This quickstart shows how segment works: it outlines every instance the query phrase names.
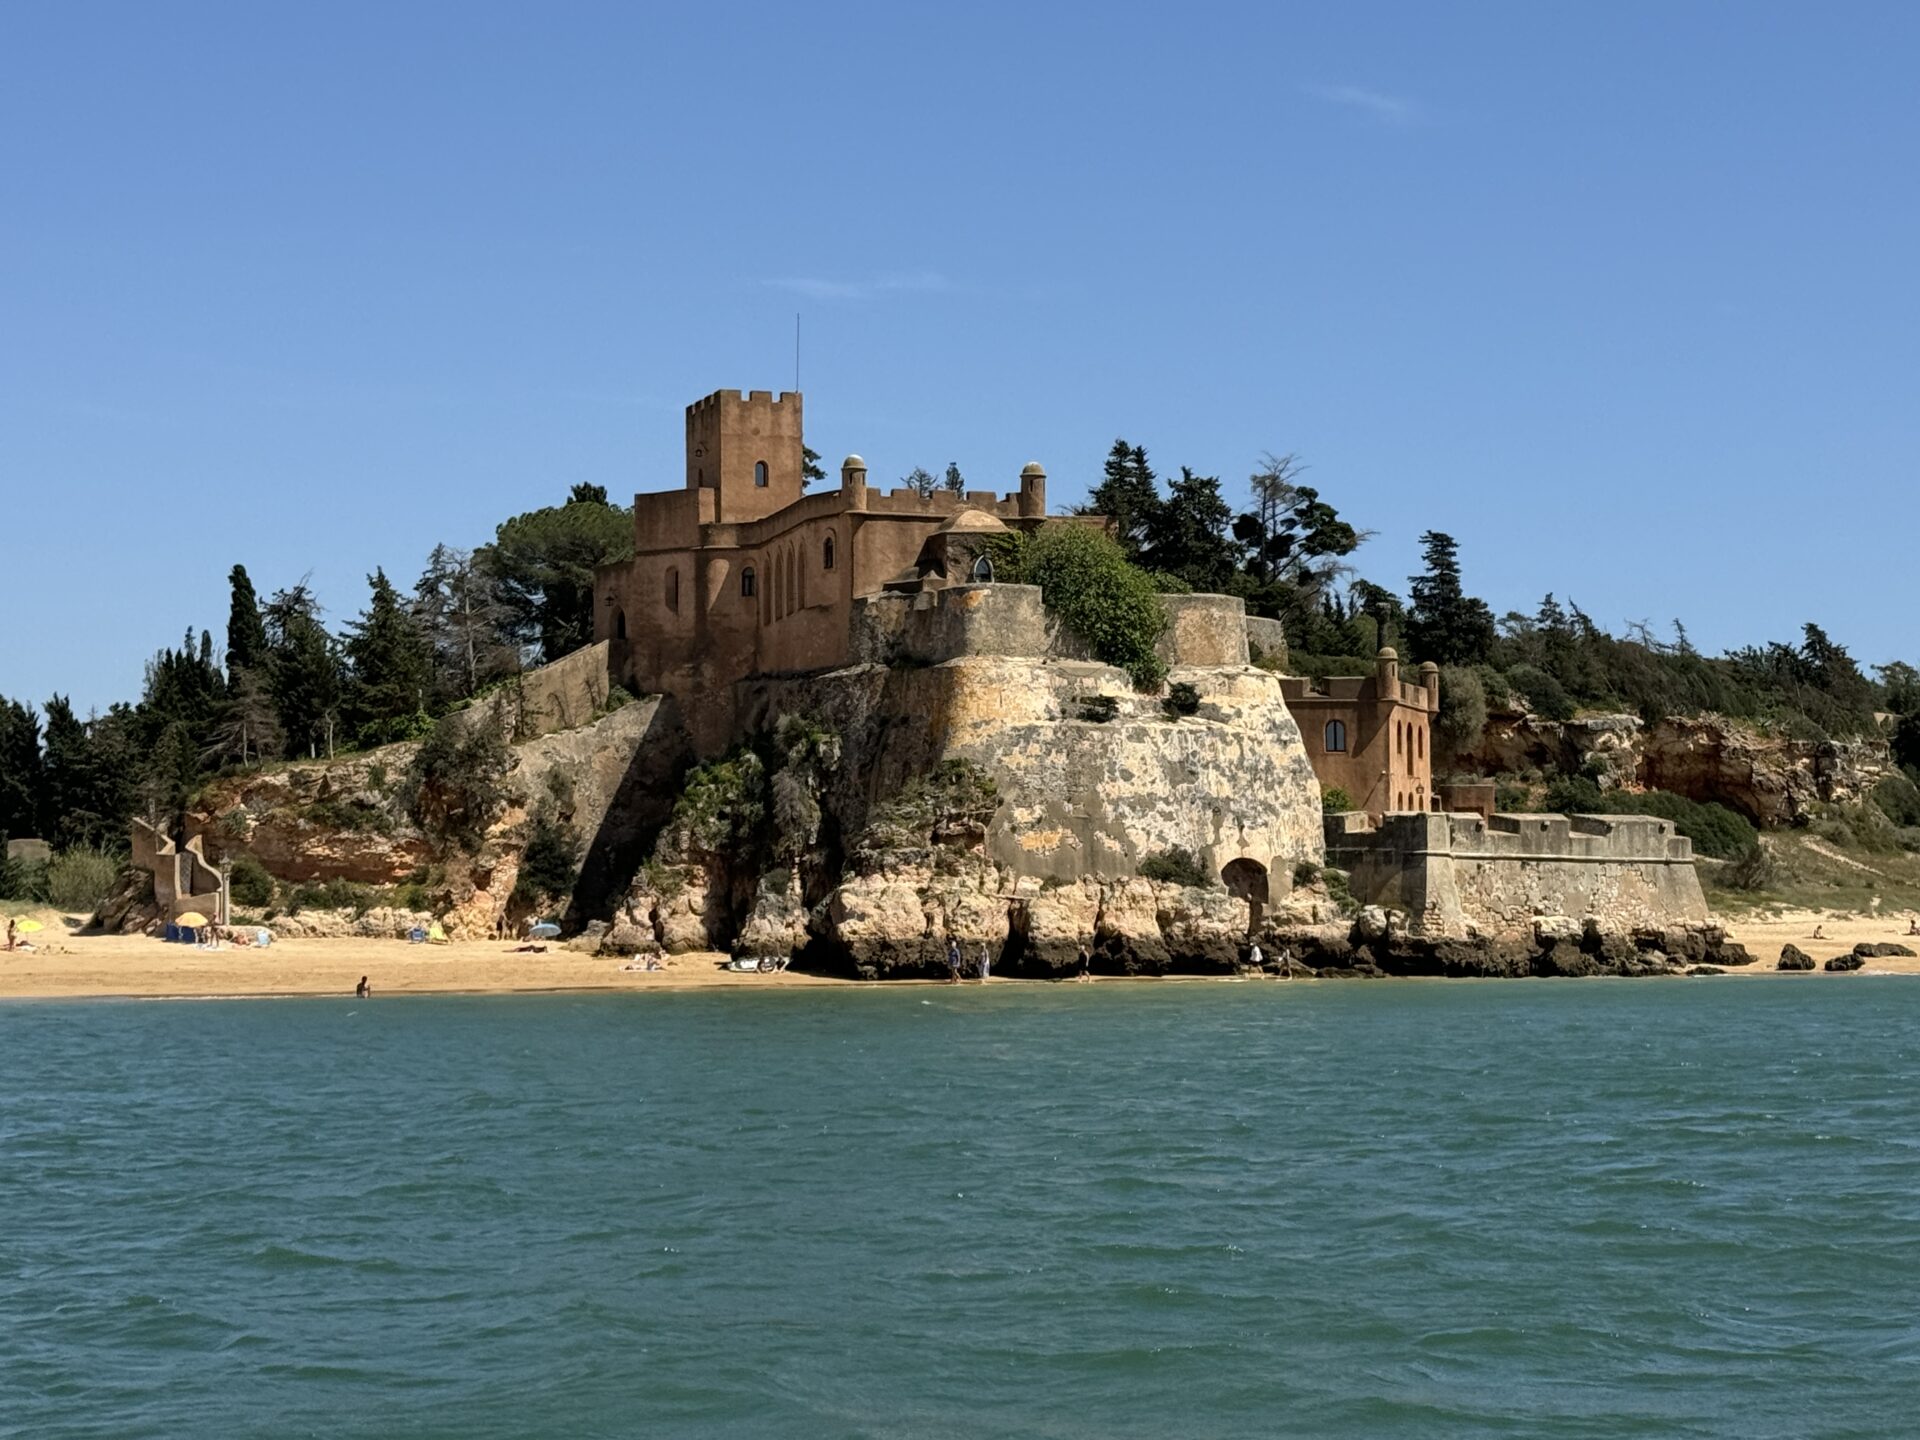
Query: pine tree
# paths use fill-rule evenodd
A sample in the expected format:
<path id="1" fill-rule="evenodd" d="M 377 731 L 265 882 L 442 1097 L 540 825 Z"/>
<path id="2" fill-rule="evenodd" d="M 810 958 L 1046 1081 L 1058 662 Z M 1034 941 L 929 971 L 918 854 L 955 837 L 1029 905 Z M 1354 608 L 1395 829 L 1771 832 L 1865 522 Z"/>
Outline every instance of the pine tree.
<path id="1" fill-rule="evenodd" d="M 802 488 L 815 481 L 824 481 L 827 477 L 827 472 L 821 464 L 821 456 L 811 448 L 803 444 L 802 455 L 803 460 L 801 482 Z"/>
<path id="2" fill-rule="evenodd" d="M 931 472 L 922 467 L 916 467 L 901 479 L 901 485 L 912 490 L 922 499 L 930 498 L 938 486 L 938 482 Z"/>
<path id="3" fill-rule="evenodd" d="M 231 593 L 225 664 L 229 679 L 238 671 L 259 669 L 265 662 L 268 649 L 266 633 L 256 592 L 244 566 L 235 564 L 229 576 Z"/>
<path id="4" fill-rule="evenodd" d="M 1223 591 L 1234 572 L 1234 547 L 1227 530 L 1233 513 L 1220 494 L 1218 477 L 1199 476 L 1183 465 L 1180 478 L 1170 482 L 1168 499 L 1156 510 L 1148 530 L 1144 563 L 1153 569 L 1180 577 L 1196 590 L 1211 592 Z"/>
<path id="5" fill-rule="evenodd" d="M 1155 477 L 1143 447 L 1131 446 L 1123 439 L 1116 439 L 1105 463 L 1102 482 L 1089 496 L 1089 512 L 1107 517 L 1112 525 L 1114 535 L 1129 559 L 1138 562 L 1147 544 L 1149 535 L 1163 505 Z"/>
<path id="6" fill-rule="evenodd" d="M 319 620 L 317 603 L 303 581 L 290 590 L 277 591 L 264 610 L 269 646 L 267 684 L 289 754 L 311 756 L 332 755 L 341 697 L 341 674 L 335 644 Z"/>
<path id="7" fill-rule="evenodd" d="M 1442 532 L 1426 532 L 1421 536 L 1426 572 L 1409 580 L 1413 603 L 1406 622 L 1406 633 L 1416 659 L 1445 665 L 1483 663 L 1489 658 L 1495 639 L 1494 615 L 1484 601 L 1464 595 L 1456 540 Z"/>
<path id="8" fill-rule="evenodd" d="M 37 835 L 38 808 L 44 780 L 39 716 L 31 706 L 0 696 L 0 840 Z"/>
<path id="9" fill-rule="evenodd" d="M 367 611 L 349 627 L 350 635 L 344 646 L 351 674 L 346 707 L 348 719 L 362 744 L 379 744 L 406 737 L 423 720 L 431 669 L 428 645 L 382 569 L 367 577 L 373 593 Z"/>
<path id="10" fill-rule="evenodd" d="M 482 686 L 518 668 L 518 649 L 505 632 L 508 617 L 496 594 L 492 577 L 478 564 L 474 551 L 436 544 L 415 587 L 410 610 L 429 647 L 433 672 L 433 709 L 438 710 L 478 692 Z"/>
<path id="11" fill-rule="evenodd" d="M 119 846 L 127 840 L 127 821 L 135 809 L 136 792 L 149 757 L 140 719 L 132 707 L 117 703 L 107 714 L 83 722 L 76 717 L 67 698 L 55 694 L 44 707 L 46 719 L 39 833 L 57 848 L 85 845 Z"/>
<path id="12" fill-rule="evenodd" d="M 543 660 L 556 660 L 587 643 L 593 635 L 595 567 L 628 559 L 633 549 L 632 511 L 606 503 L 602 487 L 576 486 L 567 503 L 515 516 L 497 527 L 495 541 L 476 557 L 495 582 L 497 597 L 507 613 L 510 632 L 519 644 L 538 647 Z"/>
<path id="13" fill-rule="evenodd" d="M 947 492 L 956 496 L 964 495 L 966 488 L 966 482 L 957 462 L 950 461 L 945 470 L 940 486 Z"/>

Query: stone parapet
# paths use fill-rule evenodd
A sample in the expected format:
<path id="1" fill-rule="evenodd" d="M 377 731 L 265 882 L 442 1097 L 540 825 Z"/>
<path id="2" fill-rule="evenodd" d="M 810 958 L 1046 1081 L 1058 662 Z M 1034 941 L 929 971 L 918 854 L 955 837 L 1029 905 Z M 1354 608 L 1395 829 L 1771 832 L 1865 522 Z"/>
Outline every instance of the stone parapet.
<path id="1" fill-rule="evenodd" d="M 1363 903 L 1406 911 L 1415 927 L 1437 934 L 1516 934 L 1529 930 L 1535 917 L 1546 915 L 1594 918 L 1603 929 L 1626 931 L 1638 926 L 1705 922 L 1708 909 L 1694 868 L 1691 842 L 1664 819 L 1641 816 L 1390 814 L 1377 821 L 1354 812 L 1326 818 L 1328 862 L 1349 872 L 1351 892 Z"/>

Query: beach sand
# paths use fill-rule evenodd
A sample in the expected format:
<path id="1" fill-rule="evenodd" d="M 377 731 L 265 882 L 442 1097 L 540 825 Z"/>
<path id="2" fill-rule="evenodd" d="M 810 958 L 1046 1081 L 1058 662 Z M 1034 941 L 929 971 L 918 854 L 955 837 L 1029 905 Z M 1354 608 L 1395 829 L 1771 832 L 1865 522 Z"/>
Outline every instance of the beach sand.
<path id="1" fill-rule="evenodd" d="M 72 933 L 80 918 L 35 910 L 46 929 L 32 936 L 34 952 L 0 953 L 0 999 L 262 996 L 352 996 L 359 977 L 368 976 L 375 995 L 571 991 L 759 990 L 858 985 L 855 981 L 797 974 L 733 974 L 721 968 L 725 956 L 709 953 L 665 957 L 662 972 L 625 970 L 621 959 L 585 955 L 551 943 L 540 953 L 518 950 L 515 942 L 466 942 L 430 946 L 375 939 L 288 939 L 264 949 L 226 948 L 210 951 L 140 936 L 91 936 Z M 1728 932 L 1756 955 L 1753 966 L 1727 970 L 1727 975 L 1778 975 L 1774 968 L 1782 944 L 1792 941 L 1821 964 L 1861 941 L 1896 941 L 1920 951 L 1920 938 L 1905 937 L 1909 915 L 1839 917 L 1805 910 L 1726 920 Z M 1860 973 L 1920 973 L 1920 956 L 1869 959 Z M 1823 981 L 1847 978 L 1815 971 Z M 1817 925 L 1825 938 L 1811 938 Z"/>

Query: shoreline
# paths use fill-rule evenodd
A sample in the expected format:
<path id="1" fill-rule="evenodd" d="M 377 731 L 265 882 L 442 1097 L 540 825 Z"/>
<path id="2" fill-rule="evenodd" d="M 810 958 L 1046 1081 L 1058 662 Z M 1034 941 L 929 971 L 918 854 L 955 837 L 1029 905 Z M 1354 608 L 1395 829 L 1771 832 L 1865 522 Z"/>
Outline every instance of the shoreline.
<path id="1" fill-rule="evenodd" d="M 632 994 L 813 989 L 875 990 L 907 986 L 953 989 L 942 979 L 865 980 L 807 973 L 737 974 L 719 968 L 726 956 L 711 951 L 664 957 L 661 971 L 626 970 L 619 958 L 583 954 L 554 944 L 539 953 L 498 941 L 469 941 L 428 947 L 393 939 L 281 939 L 269 947 L 204 951 L 143 936 L 92 936 L 65 930 L 77 918 L 45 914 L 41 946 L 32 952 L 0 952 L 0 1001 L 350 998 L 361 975 L 369 977 L 374 999 L 404 995 Z M 1920 951 L 1920 937 L 1905 936 L 1907 918 L 1791 913 L 1724 921 L 1730 937 L 1754 953 L 1753 965 L 1724 969 L 1724 976 L 1844 977 L 1827 971 L 1779 972 L 1774 966 L 1782 944 L 1795 943 L 1820 964 L 1863 941 L 1904 943 Z M 1255 983 L 1253 976 L 1180 974 L 1163 976 L 1094 976 L 1094 983 Z M 1920 975 L 1920 956 L 1869 959 L 1857 975 Z M 996 975 L 989 985 L 1071 985 L 1073 981 Z"/>

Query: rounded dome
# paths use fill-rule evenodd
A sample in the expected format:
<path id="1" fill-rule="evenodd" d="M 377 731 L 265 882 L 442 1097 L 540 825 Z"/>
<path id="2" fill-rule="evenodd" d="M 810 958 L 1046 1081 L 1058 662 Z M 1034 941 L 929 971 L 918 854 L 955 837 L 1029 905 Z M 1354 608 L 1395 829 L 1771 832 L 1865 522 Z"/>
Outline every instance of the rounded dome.
<path id="1" fill-rule="evenodd" d="M 997 533 L 1008 532 L 1008 527 L 997 517 L 976 508 L 965 508 L 949 517 L 939 528 L 938 533 Z"/>
<path id="2" fill-rule="evenodd" d="M 1022 477 L 1045 477 L 1044 467 L 1037 461 L 1030 461 L 1023 468 L 1021 472 Z"/>
<path id="3" fill-rule="evenodd" d="M 1377 653 L 1377 659 L 1388 660 L 1396 660 L 1399 658 L 1396 650 L 1391 647 L 1382 647 Z"/>

